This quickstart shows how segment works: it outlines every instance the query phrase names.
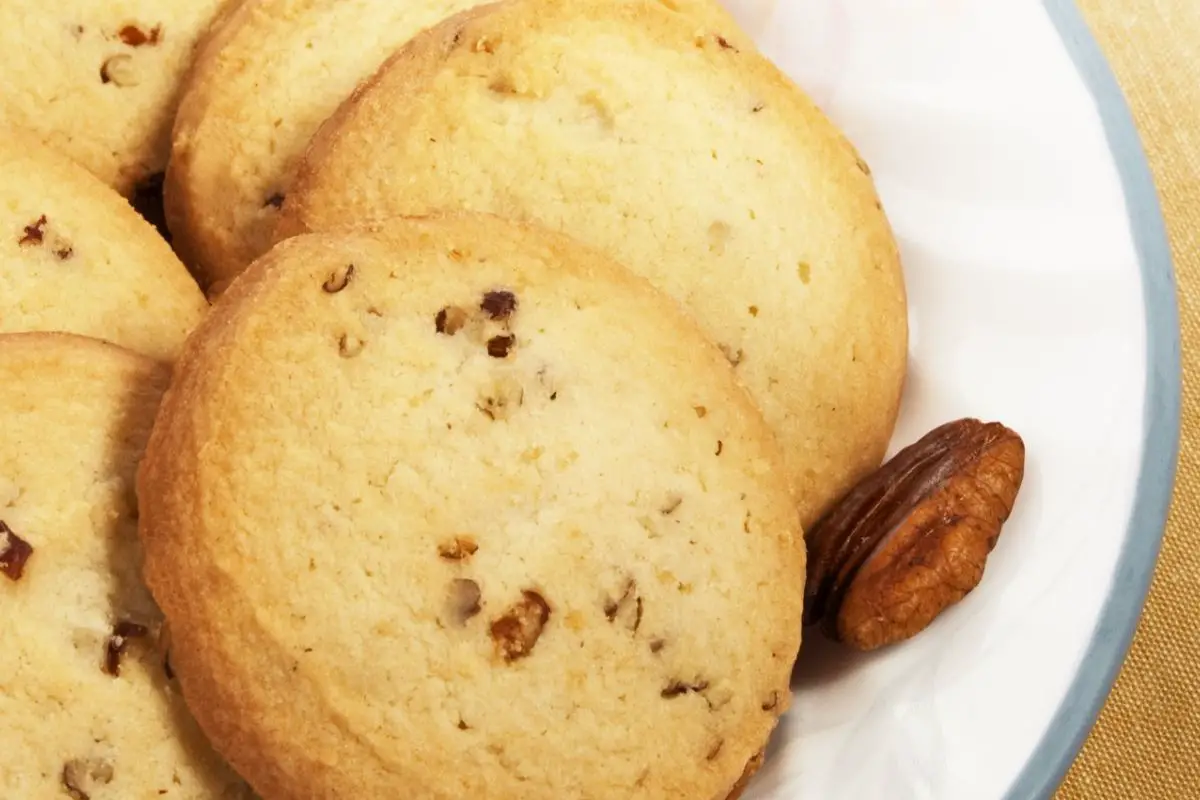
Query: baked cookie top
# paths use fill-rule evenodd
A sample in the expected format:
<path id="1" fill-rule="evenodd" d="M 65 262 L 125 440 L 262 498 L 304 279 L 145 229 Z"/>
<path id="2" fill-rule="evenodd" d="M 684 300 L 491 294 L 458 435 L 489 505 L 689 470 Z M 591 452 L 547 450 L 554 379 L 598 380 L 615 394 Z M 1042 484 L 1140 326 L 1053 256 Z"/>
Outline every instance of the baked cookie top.
<path id="1" fill-rule="evenodd" d="M 380 230 L 307 235 L 279 245 L 236 280 L 184 351 L 139 476 L 147 581 L 172 624 L 172 660 L 189 703 L 217 747 L 266 798 L 387 797 L 400 785 L 413 798 L 721 798 L 728 794 L 789 704 L 789 675 L 799 644 L 804 558 L 801 531 L 774 439 L 723 357 L 673 302 L 630 273 L 564 237 L 479 215 L 394 221 Z"/>
<path id="2" fill-rule="evenodd" d="M 186 83 L 174 129 L 172 155 L 165 186 L 165 202 L 175 247 L 215 294 L 271 245 L 272 233 L 296 167 L 313 133 L 363 79 L 367 79 L 387 57 L 416 33 L 452 15 L 479 5 L 479 0 L 245 0 L 203 47 Z M 716 0 L 680 0 L 679 5 L 699 20 L 728 23 L 729 17 Z"/>
<path id="3" fill-rule="evenodd" d="M 0 411 L 5 433 L 0 439 L 0 609 L 3 613 L 5 646 L 0 649 L 0 720 L 0 797 L 29 800 L 164 798 L 223 800 L 246 797 L 245 787 L 211 751 L 173 685 L 158 646 L 161 616 L 141 581 L 134 476 L 169 371 L 149 359 L 92 339 L 59 334 L 9 334 L 0 336 Z"/>
<path id="4" fill-rule="evenodd" d="M 135 212 L 124 198 L 69 159 L 41 145 L 31 136 L 9 128 L 0 132 L 0 333 L 31 331 L 60 331 L 101 338 L 161 360 L 173 360 L 187 335 L 209 307 L 194 279 L 153 227 Z"/>
<path id="5" fill-rule="evenodd" d="M 905 293 L 898 251 L 865 163 L 827 118 L 763 56 L 659 2 L 514 0 L 447 21 L 415 38 L 331 118 L 315 138 L 281 211 L 277 237 L 389 214 L 463 208 L 534 221 L 574 236 L 632 267 L 687 306 L 726 353 L 780 438 L 806 525 L 881 461 L 894 426 L 906 367 L 907 329 Z"/>
<path id="6" fill-rule="evenodd" d="M 189 64 L 195 43 L 228 0 L 65 0 L 50 3 L 34 0 L 6 0 L 0 4 L 0 82 L 6 87 L 0 101 L 0 123 L 34 130 L 40 138 L 71 157 L 121 193 L 130 196 L 137 185 L 165 168 L 179 83 Z"/>

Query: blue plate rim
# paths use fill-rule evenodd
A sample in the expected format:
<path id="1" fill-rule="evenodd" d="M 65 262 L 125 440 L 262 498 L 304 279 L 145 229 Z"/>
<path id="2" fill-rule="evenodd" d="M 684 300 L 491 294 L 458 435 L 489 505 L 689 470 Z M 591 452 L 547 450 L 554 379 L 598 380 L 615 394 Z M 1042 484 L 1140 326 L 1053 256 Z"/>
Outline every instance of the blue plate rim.
<path id="1" fill-rule="evenodd" d="M 1173 266 L 1167 232 L 1152 174 L 1127 102 L 1104 56 L 1073 0 L 1043 0 L 1043 5 L 1096 104 L 1121 181 L 1138 258 L 1145 301 L 1147 332 L 1147 366 L 1142 455 L 1133 510 L 1108 596 L 1079 669 L 1040 742 L 1007 793 L 1004 800 L 1046 800 L 1057 790 L 1095 723 L 1128 652 L 1150 586 L 1161 545 L 1171 501 L 1179 447 L 1181 395 L 1180 328 Z"/>

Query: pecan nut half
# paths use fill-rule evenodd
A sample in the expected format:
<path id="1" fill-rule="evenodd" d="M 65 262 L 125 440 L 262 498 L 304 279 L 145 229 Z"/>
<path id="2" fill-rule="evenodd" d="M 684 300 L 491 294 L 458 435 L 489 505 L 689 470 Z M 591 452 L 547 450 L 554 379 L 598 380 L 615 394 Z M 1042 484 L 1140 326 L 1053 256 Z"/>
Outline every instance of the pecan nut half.
<path id="1" fill-rule="evenodd" d="M 850 491 L 808 532 L 809 555 L 805 604 L 805 624 L 820 624 L 826 636 L 864 652 L 907 639 L 926 628 L 940 613 L 966 596 L 981 581 L 985 564 L 1014 505 L 1024 474 L 1025 448 L 1021 437 L 1006 426 L 967 418 L 942 425 L 902 451 Z"/>

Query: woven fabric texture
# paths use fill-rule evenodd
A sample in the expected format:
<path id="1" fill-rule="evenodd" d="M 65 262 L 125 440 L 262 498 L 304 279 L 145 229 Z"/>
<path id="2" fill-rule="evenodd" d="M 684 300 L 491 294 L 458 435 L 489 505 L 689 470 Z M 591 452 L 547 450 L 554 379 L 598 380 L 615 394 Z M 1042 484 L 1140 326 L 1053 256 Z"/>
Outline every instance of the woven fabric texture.
<path id="1" fill-rule="evenodd" d="M 1174 503 L 1149 600 L 1127 660 L 1097 724 L 1055 800 L 1139 800 L 1200 798 L 1200 396 L 1200 188 L 1200 3 L 1195 0 L 1077 0 L 1124 90 L 1138 125 L 1159 192 L 1170 234 L 1177 276 L 1182 330 L 1183 382 L 1182 441 Z"/>

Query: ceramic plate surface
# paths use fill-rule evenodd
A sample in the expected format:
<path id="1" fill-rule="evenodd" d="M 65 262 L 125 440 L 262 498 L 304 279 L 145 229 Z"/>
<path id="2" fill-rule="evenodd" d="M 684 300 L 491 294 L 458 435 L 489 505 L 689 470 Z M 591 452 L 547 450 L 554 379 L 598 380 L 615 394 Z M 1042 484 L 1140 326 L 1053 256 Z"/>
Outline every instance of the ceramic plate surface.
<path id="1" fill-rule="evenodd" d="M 902 247 L 911 307 L 911 372 L 892 452 L 945 421 L 966 415 L 1002 421 L 1022 434 L 1028 447 L 1025 485 L 980 587 L 915 640 L 868 657 L 847 655 L 809 635 L 794 682 L 798 697 L 772 745 L 772 756 L 748 795 L 751 800 L 770 798 L 972 800 L 1049 797 L 1086 734 L 1128 645 L 1156 556 L 1172 482 L 1178 430 L 1178 328 L 1168 252 L 1152 185 L 1124 101 L 1069 0 L 726 0 L 769 57 L 803 86 L 852 139 L 871 166 Z"/>

